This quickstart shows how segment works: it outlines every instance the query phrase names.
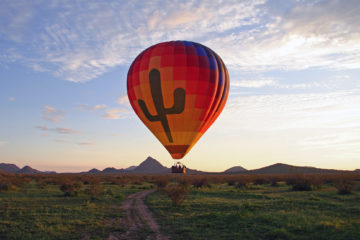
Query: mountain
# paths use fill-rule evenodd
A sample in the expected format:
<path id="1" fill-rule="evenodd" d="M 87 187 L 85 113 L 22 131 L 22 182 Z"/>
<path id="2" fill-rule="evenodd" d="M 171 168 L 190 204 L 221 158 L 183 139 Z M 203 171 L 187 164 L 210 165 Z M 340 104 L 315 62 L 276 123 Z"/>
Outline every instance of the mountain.
<path id="1" fill-rule="evenodd" d="M 134 168 L 131 172 L 134 173 L 168 173 L 170 172 L 169 168 L 164 167 L 163 165 L 156 160 L 149 156 L 149 157 L 138 166 Z"/>
<path id="2" fill-rule="evenodd" d="M 126 172 L 122 169 L 117 169 L 113 167 L 108 167 L 101 171 L 101 173 L 106 174 L 114 174 L 123 173 Z"/>
<path id="3" fill-rule="evenodd" d="M 0 169 L 8 173 L 15 173 L 20 170 L 20 168 L 14 164 L 2 163 L 0 163 Z"/>
<path id="4" fill-rule="evenodd" d="M 350 172 L 348 171 L 341 170 L 327 169 L 322 169 L 313 167 L 309 167 L 295 166 L 279 163 L 253 170 L 246 171 L 245 173 L 248 174 L 300 174 L 327 173 L 333 173 Z"/>
<path id="5" fill-rule="evenodd" d="M 34 169 L 29 166 L 24 166 L 24 167 L 16 172 L 16 173 L 31 174 L 42 173 L 41 171 Z"/>
<path id="6" fill-rule="evenodd" d="M 230 168 L 223 172 L 205 172 L 187 168 L 187 173 L 190 174 L 296 174 L 327 173 L 340 173 L 353 172 L 357 173 L 360 172 L 360 168 L 353 171 L 338 170 L 332 169 L 324 169 L 312 167 L 304 166 L 295 166 L 279 163 L 257 169 L 251 170 L 247 170 L 240 166 L 235 166 Z M 125 169 L 117 169 L 113 167 L 108 167 L 101 171 L 95 168 L 92 169 L 86 172 L 81 172 L 81 174 L 122 174 L 126 173 L 153 174 L 162 174 L 171 173 L 171 169 L 164 166 L 159 162 L 155 159 L 149 156 L 138 166 L 132 166 Z M 44 171 L 44 172 L 34 169 L 29 166 L 25 166 L 21 169 L 14 164 L 4 163 L 0 163 L 0 173 L 11 173 L 34 174 L 40 173 L 47 174 L 57 173 L 53 171 Z"/>
<path id="7" fill-rule="evenodd" d="M 224 171 L 224 173 L 238 173 L 244 172 L 248 171 L 244 168 L 240 166 L 234 166 L 236 167 L 232 167 Z"/>
<path id="8" fill-rule="evenodd" d="M 130 171 L 134 170 L 137 166 L 131 166 L 125 169 L 126 171 Z"/>
<path id="9" fill-rule="evenodd" d="M 94 168 L 90 170 L 86 173 L 95 174 L 101 173 L 101 171 L 95 168 Z"/>

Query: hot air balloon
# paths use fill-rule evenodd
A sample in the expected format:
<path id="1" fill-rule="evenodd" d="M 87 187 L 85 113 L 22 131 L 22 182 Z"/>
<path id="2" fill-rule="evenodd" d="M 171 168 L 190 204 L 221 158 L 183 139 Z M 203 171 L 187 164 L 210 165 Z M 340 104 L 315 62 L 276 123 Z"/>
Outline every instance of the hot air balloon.
<path id="1" fill-rule="evenodd" d="M 182 159 L 217 118 L 225 106 L 229 91 L 229 77 L 228 72 L 221 58 L 209 48 L 198 43 L 187 41 L 170 41 L 153 45 L 139 54 L 130 66 L 127 77 L 127 89 L 129 101 L 135 112 L 141 120 L 164 146 L 174 159 Z"/>

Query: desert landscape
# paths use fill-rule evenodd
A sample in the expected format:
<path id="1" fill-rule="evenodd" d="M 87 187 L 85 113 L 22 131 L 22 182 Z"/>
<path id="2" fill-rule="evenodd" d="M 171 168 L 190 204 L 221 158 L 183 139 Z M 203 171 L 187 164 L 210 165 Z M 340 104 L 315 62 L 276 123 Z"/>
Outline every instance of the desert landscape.
<path id="1" fill-rule="evenodd" d="M 188 174 L 170 174 L 170 171 L 150 156 L 138 166 L 120 170 L 116 173 L 114 168 L 108 168 L 102 171 L 93 170 L 81 173 L 43 173 L 29 167 L 21 169 L 12 164 L 1 164 L 0 183 L 0 239 L 191 239 L 357 239 L 360 233 L 360 172 L 319 169 L 310 167 L 300 167 L 278 164 L 260 169 L 248 171 L 240 167 L 231 168 L 227 171 L 218 173 L 197 172 Z"/>
<path id="2" fill-rule="evenodd" d="M 136 0 L 0 0 L 0 240 L 90 240 L 94 239 L 121 240 L 360 240 L 360 0 L 354 0 Z"/>

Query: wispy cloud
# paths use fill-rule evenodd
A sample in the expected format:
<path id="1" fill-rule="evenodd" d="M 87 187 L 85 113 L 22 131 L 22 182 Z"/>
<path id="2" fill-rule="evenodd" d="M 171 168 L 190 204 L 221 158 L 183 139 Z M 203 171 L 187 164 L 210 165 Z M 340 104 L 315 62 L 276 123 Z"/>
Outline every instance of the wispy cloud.
<path id="1" fill-rule="evenodd" d="M 41 125 L 43 126 L 39 126 L 35 127 L 43 131 L 49 131 L 56 132 L 60 134 L 75 134 L 79 132 L 75 130 L 74 129 L 61 127 L 55 128 L 49 128 L 46 126 L 45 126 Z"/>
<path id="2" fill-rule="evenodd" d="M 9 96 L 8 101 L 15 101 L 17 99 L 14 97 L 10 97 Z"/>
<path id="3" fill-rule="evenodd" d="M 60 110 L 57 109 L 51 106 L 46 105 L 44 108 L 44 110 L 42 112 L 42 118 L 49 121 L 57 123 L 61 122 L 63 120 L 65 113 L 64 111 Z"/>
<path id="4" fill-rule="evenodd" d="M 127 94 L 117 99 L 117 103 L 121 105 L 130 107 L 130 104 Z"/>
<path id="5" fill-rule="evenodd" d="M 360 101 L 360 95 L 354 91 L 337 91 L 328 93 L 310 93 L 288 94 L 278 94 L 234 97 L 230 99 L 223 113 L 223 117 L 227 123 L 225 127 L 236 129 L 262 131 L 293 129 L 304 129 L 327 128 L 332 129 L 339 128 L 360 127 L 360 113 L 358 105 Z"/>
<path id="6" fill-rule="evenodd" d="M 119 109 L 111 109 L 106 112 L 103 116 L 105 119 L 119 119 L 126 118 L 126 113 L 129 113 L 129 109 L 121 108 Z"/>
<path id="7" fill-rule="evenodd" d="M 0 147 L 2 147 L 8 143 L 4 141 L 0 141 Z"/>
<path id="8" fill-rule="evenodd" d="M 272 79 L 261 79 L 257 80 L 232 80 L 230 84 L 234 87 L 251 88 L 259 88 L 267 86 L 274 86 L 278 84 L 277 81 L 276 81 Z"/>
<path id="9" fill-rule="evenodd" d="M 273 69 L 305 69 L 312 68 L 359 69 L 360 45 L 359 13 L 360 6 L 356 0 L 341 1 L 337 0 L 319 1 L 289 1 L 289 9 L 282 11 L 277 7 L 276 11 L 272 11 L 273 5 L 264 0 L 232 1 L 198 1 L 192 0 L 184 2 L 180 0 L 160 1 L 142 2 L 144 1 L 112 2 L 89 1 L 76 3 L 68 2 L 60 5 L 55 1 L 47 1 L 36 3 L 25 1 L 11 1 L 3 4 L 1 21 L 5 23 L 1 31 L 9 40 L 17 43 L 16 47 L 6 48 L 2 61 L 20 61 L 37 71 L 47 71 L 61 78 L 76 82 L 83 82 L 97 77 L 118 65 L 129 64 L 140 51 L 153 44 L 171 39 L 186 39 L 201 42 L 218 52 L 230 68 L 237 69 L 259 71 Z M 51 10 L 51 15 L 47 15 L 47 20 L 40 22 L 38 17 Z M 30 25 L 35 23 L 39 26 L 35 32 L 28 31 Z M 26 35 L 26 41 L 22 38 Z"/>
<path id="10" fill-rule="evenodd" d="M 360 131 L 352 130 L 349 129 L 349 131 L 345 131 L 339 132 L 335 135 L 323 135 L 321 136 L 302 139 L 298 141 L 297 145 L 305 149 L 330 149 L 335 150 L 333 149 L 343 150 L 347 149 L 351 150 L 356 149 L 360 149 L 360 140 L 358 136 L 359 136 Z"/>
<path id="11" fill-rule="evenodd" d="M 92 142 L 78 142 L 77 144 L 81 146 L 84 146 L 93 145 L 96 143 Z"/>
<path id="12" fill-rule="evenodd" d="M 99 104 L 101 105 L 96 105 L 91 108 L 93 111 L 101 110 L 102 109 L 106 109 L 107 107 L 107 105 L 103 104 Z"/>

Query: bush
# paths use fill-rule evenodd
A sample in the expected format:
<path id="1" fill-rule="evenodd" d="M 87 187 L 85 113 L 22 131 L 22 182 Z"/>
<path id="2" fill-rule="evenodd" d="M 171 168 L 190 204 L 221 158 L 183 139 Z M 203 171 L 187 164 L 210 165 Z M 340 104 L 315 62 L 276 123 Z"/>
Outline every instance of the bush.
<path id="1" fill-rule="evenodd" d="M 63 183 L 60 185 L 60 189 L 63 193 L 64 191 L 64 196 L 76 196 L 79 192 L 82 186 L 82 183 L 78 181 L 74 182 L 73 182 L 68 181 Z"/>
<path id="2" fill-rule="evenodd" d="M 339 194 L 351 194 L 355 184 L 354 183 L 351 179 L 347 179 L 343 177 L 336 181 L 335 187 L 337 188 Z"/>
<path id="3" fill-rule="evenodd" d="M 167 177 L 159 177 L 155 179 L 154 178 L 154 182 L 159 190 L 161 190 L 165 188 L 169 183 L 169 178 Z"/>
<path id="4" fill-rule="evenodd" d="M 11 182 L 4 178 L 1 178 L 0 176 L 0 192 L 4 191 L 8 191 L 12 189 L 12 185 Z"/>
<path id="5" fill-rule="evenodd" d="M 201 178 L 194 178 L 192 182 L 192 184 L 195 188 L 210 187 L 211 187 L 211 186 L 207 178 L 205 177 Z"/>
<path id="6" fill-rule="evenodd" d="M 164 190 L 165 194 L 171 199 L 173 205 L 178 206 L 182 204 L 188 196 L 189 192 L 190 185 L 178 184 L 176 185 L 170 185 L 165 189 Z"/>
<path id="7" fill-rule="evenodd" d="M 92 200 L 98 199 L 98 198 L 103 191 L 103 189 L 99 181 L 93 179 L 90 183 L 89 181 L 87 192 L 88 196 L 89 194 Z"/>
<path id="8" fill-rule="evenodd" d="M 293 177 L 292 177 L 287 180 L 287 184 L 291 186 L 293 191 L 309 191 L 313 190 L 310 178 L 306 176 L 302 175 L 297 175 Z"/>
<path id="9" fill-rule="evenodd" d="M 248 189 L 249 186 L 247 181 L 241 180 L 240 179 L 237 183 L 236 188 L 241 189 L 243 190 Z"/>
<path id="10" fill-rule="evenodd" d="M 254 185 L 263 185 L 269 182 L 269 180 L 268 180 L 264 177 L 260 176 L 257 176 L 254 181 Z"/>
<path id="11" fill-rule="evenodd" d="M 228 186 L 234 186 L 236 183 L 236 179 L 232 178 L 228 178 L 230 179 L 227 179 L 227 182 Z"/>

